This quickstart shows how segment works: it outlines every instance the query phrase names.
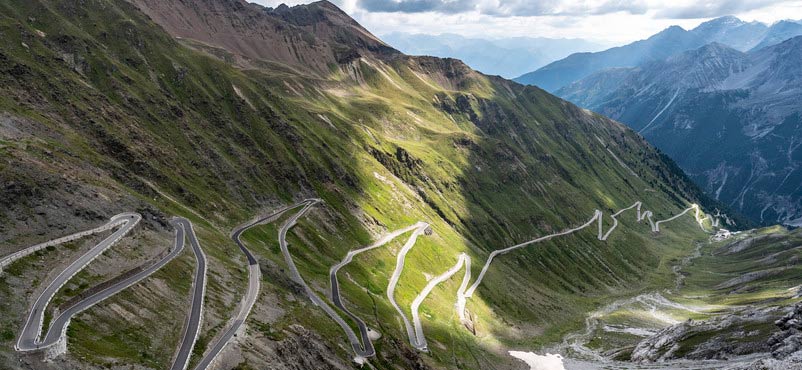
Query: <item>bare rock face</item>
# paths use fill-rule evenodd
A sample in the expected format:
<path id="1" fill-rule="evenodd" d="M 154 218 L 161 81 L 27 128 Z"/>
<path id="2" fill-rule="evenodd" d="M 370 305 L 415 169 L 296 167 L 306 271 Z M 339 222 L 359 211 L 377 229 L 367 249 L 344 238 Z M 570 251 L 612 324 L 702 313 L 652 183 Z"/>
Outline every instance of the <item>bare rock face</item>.
<path id="1" fill-rule="evenodd" d="M 286 339 L 278 343 L 275 349 L 276 356 L 280 359 L 284 369 L 308 369 L 312 368 L 338 370 L 351 368 L 347 365 L 342 363 L 342 360 L 335 356 L 331 349 L 327 348 L 324 344 L 323 340 L 316 334 L 297 324 L 290 326 L 290 333 Z"/>
<path id="2" fill-rule="evenodd" d="M 771 346 L 773 357 L 780 360 L 785 359 L 796 353 L 802 351 L 802 303 L 795 306 L 793 311 L 775 322 L 781 331 L 773 335 L 768 341 Z"/>
<path id="3" fill-rule="evenodd" d="M 652 362 L 665 359 L 671 357 L 679 348 L 678 342 L 692 331 L 700 324 L 690 320 L 679 324 L 671 326 L 646 339 L 638 343 L 631 356 L 631 360 L 637 362 Z"/>
<path id="4" fill-rule="evenodd" d="M 283 5 L 276 8 L 268 8 L 242 0 L 223 0 L 219 1 L 205 0 L 194 1 L 178 0 L 128 0 L 175 37 L 192 40 L 223 49 L 235 55 L 239 65 L 248 66 L 261 62 L 277 63 L 308 72 L 324 75 L 331 73 L 331 67 L 344 64 L 361 57 L 371 56 L 380 58 L 398 56 L 399 52 L 385 44 L 331 3 L 324 1 L 290 7 Z"/>
<path id="5" fill-rule="evenodd" d="M 745 370 L 802 370 L 802 303 L 798 303 L 791 312 L 775 322 L 781 331 L 773 335 L 767 342 L 771 347 L 771 354 L 773 358 L 761 359 L 749 365 Z"/>
<path id="6" fill-rule="evenodd" d="M 776 309 L 763 309 L 759 310 L 748 310 L 708 320 L 699 321 L 691 320 L 667 327 L 656 334 L 640 342 L 632 352 L 631 361 L 645 363 L 679 359 L 696 360 L 722 360 L 737 356 L 764 352 L 768 352 L 771 348 L 759 331 L 749 329 L 756 323 L 763 323 L 770 322 L 779 314 Z"/>

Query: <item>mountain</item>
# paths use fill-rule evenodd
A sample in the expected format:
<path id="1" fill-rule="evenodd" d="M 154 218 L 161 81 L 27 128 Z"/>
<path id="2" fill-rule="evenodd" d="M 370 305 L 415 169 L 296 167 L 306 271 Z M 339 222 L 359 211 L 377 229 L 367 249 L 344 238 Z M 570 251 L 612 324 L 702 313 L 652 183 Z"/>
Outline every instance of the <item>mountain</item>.
<path id="1" fill-rule="evenodd" d="M 593 73 L 607 68 L 636 66 L 649 61 L 662 59 L 679 52 L 698 47 L 704 44 L 705 40 L 692 33 L 685 30 L 678 26 L 672 26 L 645 40 L 638 41 L 624 46 L 612 48 L 604 51 L 593 53 L 575 53 L 565 58 L 549 64 L 535 71 L 522 75 L 514 80 L 519 83 L 538 86 L 548 91 L 554 91 L 567 84 L 585 77 Z"/>
<path id="2" fill-rule="evenodd" d="M 672 55 L 700 47 L 713 42 L 717 42 L 742 51 L 774 45 L 798 34 L 798 24 L 790 21 L 778 22 L 770 27 L 760 22 L 745 22 L 733 16 L 725 16 L 705 22 L 688 32 L 677 26 L 673 26 L 645 40 L 595 53 L 577 53 L 549 64 L 537 70 L 520 76 L 514 80 L 523 84 L 535 85 L 552 92 L 597 72 L 610 68 L 636 67 L 647 62 L 662 60 Z"/>
<path id="3" fill-rule="evenodd" d="M 730 205 L 759 222 L 797 225 L 802 215 L 802 192 L 797 185 L 801 182 L 798 149 L 802 92 L 802 71 L 798 62 L 802 52 L 802 37 L 796 37 L 773 46 L 744 53 L 719 44 L 712 44 L 657 62 L 649 63 L 637 68 L 603 71 L 559 90 L 558 95 L 625 123 L 639 132 L 673 158 L 712 196 Z"/>
<path id="4" fill-rule="evenodd" d="M 769 46 L 778 44 L 788 39 L 802 35 L 802 24 L 798 21 L 791 21 L 783 20 L 785 21 L 780 21 L 774 24 L 768 29 L 766 33 L 762 35 L 762 41 L 753 47 L 754 50 L 758 50 Z"/>
<path id="5" fill-rule="evenodd" d="M 328 73 L 333 65 L 347 63 L 362 55 L 388 57 L 398 53 L 369 32 L 334 5 L 329 3 L 311 7 L 291 8 L 285 5 L 274 9 L 239 0 L 216 1 L 212 0 L 201 0 L 197 2 L 163 2 L 156 0 L 132 0 L 135 4 L 153 20 L 174 36 L 204 45 L 208 45 L 236 55 L 236 62 L 241 65 L 259 62 L 273 62 L 283 66 L 324 75 Z"/>
<path id="6" fill-rule="evenodd" d="M 678 289 L 682 267 L 709 242 L 715 214 L 727 228 L 733 226 L 718 203 L 705 196 L 668 157 L 624 125 L 571 104 L 540 89 L 477 73 L 459 60 L 408 56 L 386 45 L 329 2 L 267 8 L 236 0 L 8 0 L 0 2 L 0 251 L 0 369 L 166 369 L 182 354 L 192 368 L 213 361 L 225 369 L 350 369 L 363 362 L 376 369 L 517 369 L 522 366 L 507 350 L 561 345 L 566 334 L 585 330 L 588 314 L 617 300 Z M 748 296 L 723 291 L 709 308 L 756 307 L 764 302 L 783 302 L 801 275 L 790 265 L 780 281 L 755 279 L 757 286 L 731 283 Z M 45 352 L 18 345 L 39 327 L 56 329 L 57 342 Z M 618 357 L 642 338 L 591 331 L 594 341 L 618 345 Z M 357 353 L 348 333 L 363 330 L 375 344 L 376 355 Z M 416 317 L 429 347 L 410 339 L 400 313 Z M 777 308 L 761 317 L 758 334 L 738 341 L 766 339 L 778 314 Z M 685 319 L 671 304 L 645 311 Z M 793 249 L 767 265 L 784 269 Z M 6 258 L 31 246 L 36 250 L 10 264 Z M 66 312 L 76 312 L 60 332 L 55 323 Z M 694 285 L 696 296 L 707 297 L 708 287 Z M 155 271 L 150 267 L 170 256 L 176 257 Z M 93 300 L 113 288 L 124 289 L 101 300 Z M 353 260 L 332 277 L 333 266 Z M 476 282 L 467 298 L 465 283 Z M 738 266 L 751 271 L 758 261 Z M 729 278 L 725 272 L 704 281 Z M 333 307 L 339 297 L 347 309 Z M 332 278 L 341 287 L 331 292 Z"/>
<path id="7" fill-rule="evenodd" d="M 394 47 L 409 55 L 427 55 L 460 59 L 473 68 L 483 73 L 511 78 L 533 70 L 555 60 L 563 58 L 576 51 L 597 51 L 605 48 L 600 44 L 580 39 L 557 39 L 518 37 L 494 39 L 467 38 L 459 35 L 451 34 L 430 35 L 426 34 L 412 34 L 397 32 L 382 35 L 383 40 Z"/>
<path id="8" fill-rule="evenodd" d="M 741 51 L 746 51 L 754 47 L 761 42 L 765 34 L 768 32 L 769 28 L 766 24 L 756 21 L 752 22 L 745 22 L 733 16 L 723 16 L 703 23 L 690 31 L 707 42 L 717 42 Z"/>

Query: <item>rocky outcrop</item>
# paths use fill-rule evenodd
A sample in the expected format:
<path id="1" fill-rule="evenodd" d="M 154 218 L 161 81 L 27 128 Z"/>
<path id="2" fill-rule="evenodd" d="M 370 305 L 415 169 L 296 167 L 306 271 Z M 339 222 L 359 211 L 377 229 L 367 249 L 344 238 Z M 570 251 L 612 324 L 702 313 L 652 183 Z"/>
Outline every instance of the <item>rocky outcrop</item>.
<path id="1" fill-rule="evenodd" d="M 771 322 L 772 318 L 780 314 L 776 308 L 751 310 L 725 315 L 704 321 L 689 320 L 666 328 L 654 335 L 641 341 L 632 352 L 631 361 L 645 363 L 679 359 L 696 360 L 722 360 L 736 356 L 769 351 L 770 347 L 764 340 L 765 336 L 758 330 L 754 329 L 755 324 Z"/>
<path id="2" fill-rule="evenodd" d="M 770 337 L 768 344 L 771 348 L 771 354 L 772 358 L 760 359 L 749 366 L 744 370 L 802 370 L 802 302 L 794 306 L 793 310 L 774 323 L 781 330 Z"/>
<path id="3" fill-rule="evenodd" d="M 735 241 L 718 248 L 713 253 L 716 255 L 728 255 L 735 254 L 756 246 L 781 239 L 781 235 L 767 234 Z"/>
<path id="4" fill-rule="evenodd" d="M 773 357 L 779 359 L 785 359 L 801 351 L 802 351 L 802 303 L 798 303 L 792 311 L 774 323 L 782 330 L 775 334 L 769 339 L 768 343 L 771 347 Z"/>
<path id="5" fill-rule="evenodd" d="M 242 0 L 201 1 L 161 0 L 128 0 L 175 37 L 192 40 L 223 49 L 234 54 L 238 64 L 248 67 L 264 62 L 278 63 L 308 72 L 324 75 L 331 73 L 331 66 L 345 64 L 362 56 L 386 57 L 399 55 L 399 52 L 385 44 L 328 1 L 323 1 L 291 7 L 282 5 L 274 9 L 265 7 Z"/>

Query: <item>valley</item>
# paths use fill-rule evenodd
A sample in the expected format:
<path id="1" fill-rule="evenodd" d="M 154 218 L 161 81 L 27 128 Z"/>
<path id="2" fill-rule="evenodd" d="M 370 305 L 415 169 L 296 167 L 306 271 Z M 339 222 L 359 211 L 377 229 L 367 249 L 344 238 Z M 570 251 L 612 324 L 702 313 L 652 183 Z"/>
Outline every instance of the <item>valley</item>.
<path id="1" fill-rule="evenodd" d="M 294 208 L 303 207 L 284 222 L 278 232 L 278 240 L 284 258 L 290 269 L 290 278 L 304 288 L 310 300 L 343 329 L 356 355 L 354 362 L 362 364 L 375 355 L 371 337 L 363 320 L 343 307 L 339 294 L 339 283 L 335 273 L 352 260 L 355 255 L 381 246 L 400 235 L 413 230 L 412 235 L 398 255 L 397 264 L 387 290 L 388 298 L 404 321 L 410 344 L 420 351 L 428 351 L 419 312 L 420 305 L 436 286 L 448 279 L 465 266 L 465 276 L 457 293 L 455 307 L 461 322 L 468 328 L 472 327 L 466 318 L 466 303 L 481 282 L 494 257 L 530 245 L 583 230 L 594 223 L 598 224 L 598 240 L 605 241 L 618 225 L 617 216 L 631 209 L 637 209 L 637 223 L 648 219 L 652 233 L 658 233 L 660 223 L 672 221 L 692 210 L 696 211 L 694 219 L 704 231 L 704 221 L 712 222 L 711 217 L 701 218 L 699 206 L 695 205 L 667 219 L 653 222 L 650 211 L 641 212 L 641 201 L 621 210 L 610 216 L 615 223 L 603 234 L 603 213 L 597 210 L 589 221 L 578 227 L 543 237 L 491 253 L 475 282 L 468 288 L 471 277 L 470 257 L 463 253 L 455 266 L 438 277 L 432 279 L 411 304 L 414 329 L 406 315 L 395 300 L 394 291 L 405 265 L 405 256 L 413 247 L 418 235 L 430 233 L 428 224 L 422 222 L 385 236 L 370 246 L 348 253 L 345 259 L 330 269 L 332 301 L 354 321 L 358 323 L 362 343 L 356 336 L 348 323 L 307 285 L 294 263 L 286 239 L 286 234 L 309 209 L 322 200 L 308 199 L 294 205 L 284 207 L 235 230 L 231 235 L 248 257 L 249 266 L 256 265 L 256 258 L 240 240 L 242 233 L 257 225 L 272 221 Z M 185 235 L 189 239 L 199 265 L 193 282 L 194 290 L 191 300 L 190 315 L 187 319 L 183 336 L 172 368 L 186 369 L 192 348 L 196 342 L 205 293 L 206 261 L 190 222 L 185 219 L 175 219 L 176 243 L 168 255 L 148 269 L 101 290 L 76 304 L 56 318 L 42 341 L 38 339 L 47 305 L 57 290 L 68 280 L 137 224 L 142 217 L 137 214 L 121 214 L 113 218 L 107 226 L 74 235 L 82 236 L 100 229 L 123 225 L 121 229 L 75 261 L 55 279 L 35 303 L 15 349 L 19 351 L 40 351 L 56 345 L 56 351 L 48 351 L 48 356 L 58 356 L 66 351 L 66 333 L 70 318 L 76 314 L 146 278 L 176 257 L 183 249 Z M 200 361 L 196 369 L 207 369 L 245 321 L 259 293 L 258 276 L 254 287 L 250 286 L 242 302 L 242 306 L 229 329 Z M 640 296 L 622 303 L 613 303 L 602 310 L 606 315 L 634 302 L 645 302 Z M 599 313 L 595 313 L 586 322 L 587 328 L 586 339 L 598 326 Z M 581 353 L 593 353 L 575 337 L 570 349 L 582 348 Z M 36 332 L 31 331 L 31 319 L 38 314 L 40 325 Z M 43 245 L 56 245 L 77 237 L 71 236 L 48 242 Z M 661 295 L 656 298 L 647 296 L 651 301 L 667 302 Z M 640 329 L 628 328 L 622 332 L 638 333 Z M 26 253 L 18 253 L 10 257 L 19 258 Z M 670 307 L 684 308 L 685 306 L 666 304 Z M 39 244 L 28 249 L 41 249 Z M 653 316 L 656 306 L 651 306 Z M 650 333 L 646 328 L 640 331 Z M 59 336 L 50 335 L 55 331 Z M 691 263 L 689 259 L 682 264 Z"/>
<path id="2" fill-rule="evenodd" d="M 794 307 L 802 277 L 797 268 L 799 232 L 781 227 L 754 229 L 722 199 L 707 195 L 674 161 L 631 128 L 534 87 L 478 72 L 456 59 L 406 55 L 379 39 L 331 1 L 267 7 L 241 0 L 5 0 L 0 4 L 0 198 L 0 367 L 14 370 L 187 369 L 524 369 L 526 365 L 509 351 L 554 361 L 558 352 L 566 368 L 703 366 L 783 364 L 795 358 Z M 681 92 L 645 132 L 650 132 L 686 98 Z"/>
<path id="3" fill-rule="evenodd" d="M 788 275 L 772 265 L 783 265 L 783 255 L 796 252 L 780 247 L 799 238 L 798 233 L 780 233 L 775 229 L 736 233 L 729 238 L 698 242 L 692 253 L 671 266 L 676 278 L 674 287 L 660 292 L 651 292 L 615 301 L 590 314 L 586 319 L 584 331 L 566 336 L 561 345 L 548 350 L 564 354 L 565 358 L 558 361 L 574 368 L 628 368 L 627 362 L 659 362 L 642 368 L 665 369 L 714 368 L 750 364 L 760 359 L 751 351 L 766 351 L 764 339 L 772 330 L 772 323 L 785 314 L 799 293 L 795 290 L 782 288 L 786 278 L 777 279 L 779 272 L 799 283 L 798 274 Z M 319 203 L 320 199 L 309 199 L 281 208 L 236 229 L 231 235 L 248 257 L 249 265 L 255 266 L 257 259 L 241 241 L 241 235 L 249 229 L 275 220 L 293 209 L 301 209 L 284 221 L 276 236 L 284 258 L 290 268 L 289 277 L 304 288 L 309 299 L 343 329 L 355 354 L 354 363 L 363 364 L 376 354 L 372 342 L 383 334 L 367 327 L 364 320 L 344 307 L 340 296 L 337 272 L 351 262 L 356 255 L 382 246 L 403 234 L 413 232 L 398 254 L 398 262 L 388 287 L 388 298 L 404 321 L 410 344 L 420 351 L 428 351 L 419 312 L 421 304 L 434 288 L 454 276 L 464 265 L 466 273 L 457 292 L 454 308 L 464 329 L 475 330 L 465 304 L 481 282 L 495 256 L 557 237 L 572 234 L 598 223 L 598 241 L 606 241 L 619 224 L 617 218 L 626 211 L 635 210 L 634 219 L 638 223 L 648 220 L 650 233 L 660 233 L 659 224 L 675 220 L 693 210 L 694 221 L 704 230 L 713 230 L 718 221 L 709 216 L 701 217 L 700 208 L 695 205 L 669 218 L 655 222 L 651 218 L 652 211 L 641 211 L 642 202 L 637 202 L 610 215 L 614 223 L 604 233 L 602 212 L 597 210 L 589 221 L 580 226 L 491 253 L 475 282 L 468 288 L 471 278 L 470 256 L 461 253 L 455 266 L 429 282 L 411 304 L 412 324 L 394 298 L 394 291 L 405 265 L 405 257 L 412 249 L 418 236 L 431 233 L 428 224 L 421 222 L 386 235 L 369 246 L 349 252 L 342 261 L 329 269 L 331 301 L 359 327 L 361 343 L 348 323 L 306 283 L 293 263 L 285 235 L 309 209 Z M 48 350 L 48 356 L 57 356 L 66 350 L 66 329 L 72 316 L 148 277 L 182 252 L 185 234 L 190 241 L 199 264 L 193 284 L 195 290 L 182 341 L 172 368 L 186 368 L 189 354 L 196 340 L 205 287 L 205 258 L 194 233 L 190 221 L 176 218 L 176 242 L 168 255 L 148 269 L 105 288 L 79 302 L 56 318 L 44 339 L 40 343 L 26 324 L 16 347 L 18 351 L 42 350 L 52 346 L 60 347 L 55 352 Z M 205 369 L 213 366 L 215 359 L 246 320 L 259 292 L 259 279 L 250 279 L 257 284 L 247 289 L 239 314 L 231 319 L 231 325 L 194 368 Z M 59 276 L 83 267 L 138 223 L 142 216 L 122 214 L 114 217 L 108 225 L 75 235 L 84 235 L 121 224 L 125 226 L 75 262 Z M 711 334 L 718 340 L 738 340 L 745 347 L 726 348 L 716 341 L 700 342 L 717 347 L 695 355 L 692 351 L 677 361 L 671 357 L 690 349 L 684 347 L 686 341 L 698 341 L 697 336 Z M 758 262 L 763 262 L 771 273 L 752 272 L 744 274 L 732 268 L 745 265 L 748 271 Z M 76 238 L 70 235 L 44 244 L 57 245 Z M 532 364 L 547 363 L 555 358 L 534 356 Z M 34 307 L 32 315 L 46 311 L 46 304 Z M 60 337 L 50 336 L 53 331 L 62 333 Z M 671 341 L 659 338 L 670 333 Z M 712 258 L 718 261 L 714 264 L 705 261 Z M 53 284 L 65 281 L 57 277 Z M 753 256 L 763 256 L 757 262 Z M 722 257 L 730 262 L 722 264 Z"/>

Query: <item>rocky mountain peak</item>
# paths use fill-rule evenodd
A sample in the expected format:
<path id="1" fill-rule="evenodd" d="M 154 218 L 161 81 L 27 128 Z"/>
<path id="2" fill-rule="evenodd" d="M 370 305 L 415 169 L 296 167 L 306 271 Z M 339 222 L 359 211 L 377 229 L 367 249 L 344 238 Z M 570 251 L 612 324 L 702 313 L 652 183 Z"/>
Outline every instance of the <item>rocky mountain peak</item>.
<path id="1" fill-rule="evenodd" d="M 688 32 L 682 27 L 676 25 L 672 25 L 655 35 L 648 39 L 654 39 L 674 37 L 680 36 Z"/>
<path id="2" fill-rule="evenodd" d="M 699 48 L 682 53 L 667 59 L 664 63 L 678 69 L 678 72 L 682 71 L 686 74 L 695 71 L 702 73 L 707 76 L 714 75 L 725 66 L 740 65 L 745 63 L 748 59 L 746 54 L 723 44 L 716 42 L 712 42 Z M 725 67 L 722 69 L 729 73 L 731 68 Z M 742 68 L 734 68 L 738 70 Z"/>
<path id="3" fill-rule="evenodd" d="M 344 23 L 357 24 L 354 20 L 338 7 L 330 2 L 325 0 L 306 4 L 302 4 L 290 7 L 283 3 L 275 9 L 265 8 L 267 12 L 280 17 L 289 22 L 298 25 L 309 25 L 321 22 Z"/>
<path id="4" fill-rule="evenodd" d="M 240 65 L 247 67 L 263 62 L 278 63 L 295 69 L 318 74 L 328 74 L 334 68 L 360 57 L 390 58 L 400 53 L 388 46 L 361 26 L 343 11 L 330 2 L 324 1 L 290 7 L 283 4 L 275 8 L 264 7 L 241 0 L 129 0 L 172 35 L 187 41 L 202 49 L 210 47 L 221 49 L 233 55 Z"/>
<path id="5" fill-rule="evenodd" d="M 756 45 L 760 41 L 767 30 L 767 26 L 760 22 L 755 22 L 747 23 L 734 16 L 724 16 L 703 23 L 690 31 L 693 34 L 708 43 L 713 41 L 722 43 L 739 50 L 744 51 L 748 50 Z"/>
<path id="6" fill-rule="evenodd" d="M 747 23 L 732 15 L 728 15 L 720 17 L 704 22 L 692 30 L 695 31 L 707 31 L 730 27 L 739 26 Z"/>
<path id="7" fill-rule="evenodd" d="M 687 56 L 690 55 L 699 58 L 722 57 L 742 57 L 746 55 L 745 53 L 741 52 L 721 43 L 717 42 L 712 42 L 701 47 L 697 49 L 689 51 L 682 54 Z"/>

